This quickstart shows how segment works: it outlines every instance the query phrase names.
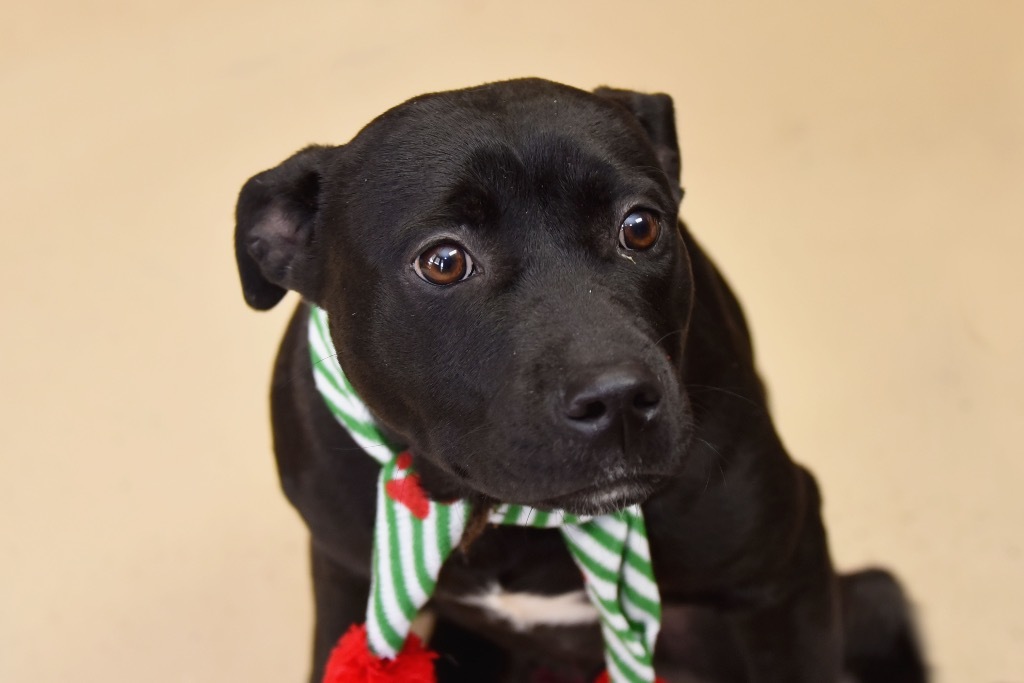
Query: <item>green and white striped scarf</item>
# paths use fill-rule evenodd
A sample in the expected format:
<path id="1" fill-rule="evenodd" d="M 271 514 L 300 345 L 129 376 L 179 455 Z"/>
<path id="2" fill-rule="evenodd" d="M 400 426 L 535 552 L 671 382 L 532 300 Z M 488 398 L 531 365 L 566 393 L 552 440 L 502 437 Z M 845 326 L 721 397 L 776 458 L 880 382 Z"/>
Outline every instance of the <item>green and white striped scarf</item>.
<path id="1" fill-rule="evenodd" d="M 471 512 L 468 502 L 443 503 L 425 499 L 411 467 L 411 457 L 390 446 L 342 371 L 329 332 L 326 312 L 312 306 L 309 324 L 309 345 L 315 382 L 331 412 L 362 449 L 382 465 L 378 486 L 371 589 L 367 611 L 367 642 L 374 655 L 385 659 L 394 658 L 403 646 L 415 616 L 433 594 L 441 567 L 460 541 Z M 582 517 L 555 510 L 547 511 L 519 505 L 500 505 L 489 516 L 492 523 L 547 528 L 559 527 L 572 557 L 584 576 L 586 593 L 600 615 L 608 674 L 612 683 L 654 683 L 653 652 L 660 625 L 661 607 L 659 592 L 653 575 L 643 514 L 639 505 L 597 517 Z"/>

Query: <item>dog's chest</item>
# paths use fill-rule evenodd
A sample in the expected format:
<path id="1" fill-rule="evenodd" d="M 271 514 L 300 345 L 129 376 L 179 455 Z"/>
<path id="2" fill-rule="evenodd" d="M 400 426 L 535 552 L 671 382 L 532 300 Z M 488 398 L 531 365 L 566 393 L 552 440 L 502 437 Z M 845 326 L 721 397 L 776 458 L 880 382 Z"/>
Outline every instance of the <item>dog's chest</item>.
<path id="1" fill-rule="evenodd" d="M 558 531 L 512 527 L 493 527 L 482 534 L 461 557 L 457 554 L 450 559 L 441 577 L 441 589 L 447 602 L 461 611 L 473 612 L 496 626 L 521 632 L 550 627 L 568 627 L 589 626 L 599 622 L 599 614 L 584 592 L 581 573 L 569 554 Z"/>
<path id="2" fill-rule="evenodd" d="M 596 623 L 599 619 L 599 613 L 582 590 L 550 595 L 520 591 L 509 591 L 496 583 L 481 591 L 458 598 L 463 604 L 481 609 L 490 620 L 499 621 L 518 631 L 528 631 L 540 627 L 578 626 Z"/>

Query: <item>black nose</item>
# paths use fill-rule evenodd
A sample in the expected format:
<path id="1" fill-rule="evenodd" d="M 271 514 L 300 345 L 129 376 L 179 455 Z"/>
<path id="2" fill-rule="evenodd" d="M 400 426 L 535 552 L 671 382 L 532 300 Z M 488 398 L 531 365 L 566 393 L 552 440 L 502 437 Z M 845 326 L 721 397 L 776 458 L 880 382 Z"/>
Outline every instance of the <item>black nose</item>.
<path id="1" fill-rule="evenodd" d="M 567 383 L 563 405 L 566 422 L 576 430 L 595 436 L 616 428 L 629 430 L 639 428 L 656 418 L 661 404 L 661 392 L 659 382 L 646 367 L 637 363 L 625 363 L 592 370 L 575 376 Z"/>

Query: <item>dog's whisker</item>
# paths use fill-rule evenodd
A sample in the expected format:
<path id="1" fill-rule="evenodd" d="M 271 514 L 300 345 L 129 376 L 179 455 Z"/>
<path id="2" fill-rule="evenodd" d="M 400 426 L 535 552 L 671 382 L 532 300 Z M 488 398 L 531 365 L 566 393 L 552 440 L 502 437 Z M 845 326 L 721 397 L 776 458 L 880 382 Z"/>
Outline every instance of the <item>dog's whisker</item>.
<path id="1" fill-rule="evenodd" d="M 669 337 L 677 334 L 681 334 L 685 332 L 687 328 L 682 326 L 681 328 L 671 331 L 663 335 L 658 339 L 652 343 L 652 346 L 657 346 L 662 342 Z"/>
<path id="2" fill-rule="evenodd" d="M 743 401 L 755 407 L 761 407 L 755 400 L 736 392 L 722 387 L 718 387 L 706 385 L 686 383 L 686 387 L 688 390 L 693 389 L 713 391 L 728 395 Z"/>
<path id="3" fill-rule="evenodd" d="M 294 368 L 289 374 L 286 381 L 281 382 L 281 384 L 290 384 L 296 381 L 301 377 L 310 374 L 304 367 L 299 366 Z M 311 367 L 315 367 L 332 358 L 337 358 L 338 353 L 334 353 L 319 359 L 315 363 L 311 361 Z"/>
<path id="4" fill-rule="evenodd" d="M 712 469 L 711 468 L 711 461 L 707 462 L 705 467 L 706 471 L 705 482 L 704 486 L 702 490 L 702 495 L 708 491 L 710 485 Z"/>
<path id="5" fill-rule="evenodd" d="M 718 457 L 710 459 L 719 469 L 722 476 L 723 486 L 728 486 L 728 484 L 724 468 L 722 466 L 722 461 L 729 463 L 727 459 L 719 449 L 707 440 L 698 436 L 693 437 L 708 447 Z M 705 491 L 707 487 L 705 486 Z"/>

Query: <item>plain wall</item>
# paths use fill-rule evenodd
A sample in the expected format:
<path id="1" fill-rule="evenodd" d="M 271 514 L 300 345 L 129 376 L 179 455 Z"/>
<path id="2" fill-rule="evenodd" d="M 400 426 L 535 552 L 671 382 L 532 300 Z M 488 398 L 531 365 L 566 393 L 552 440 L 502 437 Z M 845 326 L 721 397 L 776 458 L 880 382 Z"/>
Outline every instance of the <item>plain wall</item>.
<path id="1" fill-rule="evenodd" d="M 1024 560 L 1022 556 L 1024 404 L 1024 3 L 1008 1 L 717 2 L 349 1 L 6 2 L 0 10 L 0 313 L 0 677 L 1 681 L 298 682 L 306 675 L 312 624 L 304 529 L 278 490 L 270 448 L 266 396 L 271 360 L 294 298 L 267 315 L 246 310 L 236 279 L 231 244 L 233 203 L 244 180 L 310 142 L 342 143 L 378 113 L 418 93 L 534 74 L 588 88 L 603 84 L 670 93 L 676 102 L 687 192 L 682 213 L 734 284 L 749 314 L 779 428 L 794 456 L 814 470 L 823 486 L 834 554 L 841 569 L 879 562 L 898 571 L 915 597 L 939 682 L 1024 682 Z"/>

